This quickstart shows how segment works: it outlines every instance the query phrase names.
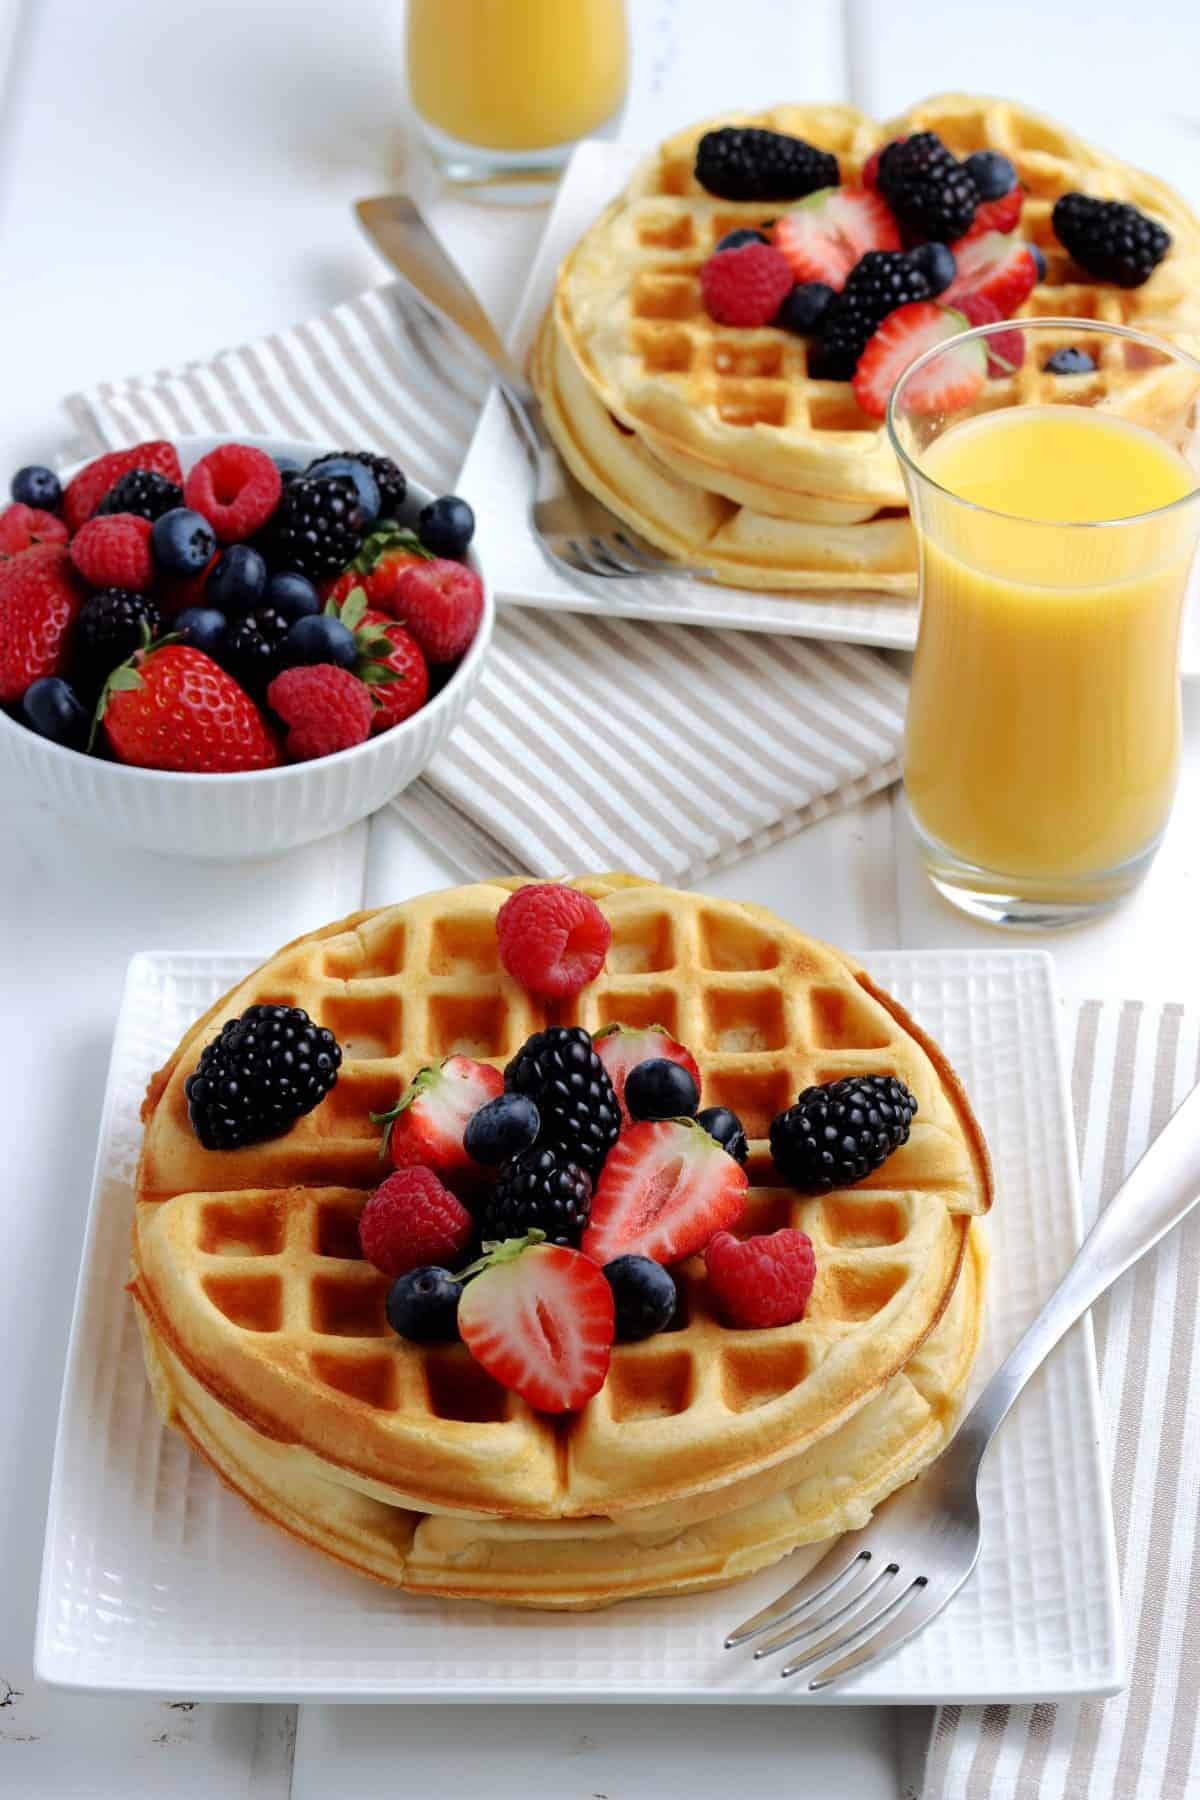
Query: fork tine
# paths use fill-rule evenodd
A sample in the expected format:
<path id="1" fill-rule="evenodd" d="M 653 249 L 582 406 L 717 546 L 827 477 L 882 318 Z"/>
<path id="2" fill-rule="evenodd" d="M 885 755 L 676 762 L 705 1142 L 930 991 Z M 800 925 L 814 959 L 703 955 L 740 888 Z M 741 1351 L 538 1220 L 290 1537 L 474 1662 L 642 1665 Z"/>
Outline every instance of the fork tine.
<path id="1" fill-rule="evenodd" d="M 615 540 L 638 565 L 640 569 L 647 571 L 673 573 L 678 572 L 679 564 L 651 551 L 643 542 L 625 531 L 618 530 L 613 533 Z"/>
<path id="2" fill-rule="evenodd" d="M 780 1672 L 782 1678 L 787 1679 L 814 1663 L 852 1648 L 891 1620 L 906 1605 L 914 1591 L 923 1586 L 923 1578 L 909 1579 L 900 1592 L 892 1591 L 890 1596 L 881 1606 L 863 1609 L 847 1630 L 845 1624 L 837 1628 L 826 1637 L 790 1662 Z"/>
<path id="3" fill-rule="evenodd" d="M 593 554 L 602 564 L 606 564 L 613 572 L 625 577 L 642 575 L 646 572 L 632 562 L 621 560 L 610 541 L 598 535 L 593 535 L 589 541 L 589 546 Z"/>
<path id="4" fill-rule="evenodd" d="M 837 1589 L 827 1603 L 807 1606 L 802 1613 L 792 1619 L 780 1633 L 761 1644 L 754 1652 L 755 1660 L 760 1660 L 814 1635 L 839 1622 L 845 1627 L 875 1598 L 883 1584 L 889 1584 L 897 1571 L 895 1563 L 883 1564 L 878 1558 L 863 1562 L 854 1575 Z"/>
<path id="5" fill-rule="evenodd" d="M 771 1603 L 734 1630 L 725 1640 L 725 1648 L 735 1648 L 772 1626 L 783 1622 L 811 1604 L 825 1597 L 835 1585 L 848 1578 L 865 1553 L 858 1549 L 847 1557 L 844 1541 L 835 1545 L 808 1573 Z"/>
<path id="6" fill-rule="evenodd" d="M 816 1673 L 809 1682 L 809 1691 L 817 1691 L 833 1685 L 850 1675 L 895 1653 L 926 1627 L 958 1590 L 933 1589 L 918 1583 L 902 1598 L 908 1602 L 902 1609 L 898 1607 L 883 1626 L 850 1653 Z"/>

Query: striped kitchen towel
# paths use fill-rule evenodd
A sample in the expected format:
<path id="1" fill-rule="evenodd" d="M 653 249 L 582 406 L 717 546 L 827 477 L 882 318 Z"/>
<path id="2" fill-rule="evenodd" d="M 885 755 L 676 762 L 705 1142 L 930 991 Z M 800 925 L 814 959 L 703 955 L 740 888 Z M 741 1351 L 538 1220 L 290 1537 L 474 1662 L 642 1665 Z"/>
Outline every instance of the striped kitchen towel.
<path id="1" fill-rule="evenodd" d="M 897 779 L 905 690 L 903 680 L 875 651 L 757 634 L 508 609 L 501 613 L 480 691 L 448 747 L 392 805 L 468 877 L 505 867 L 550 877 L 588 867 L 620 867 L 680 883 L 692 882 Z M 255 433 L 377 448 L 395 456 L 416 480 L 437 491 L 453 487 L 487 386 L 476 364 L 457 358 L 452 385 L 436 329 L 385 287 L 349 301 L 314 320 L 180 369 L 103 384 L 66 402 L 79 434 L 81 455 L 159 435 Z"/>
<path id="2" fill-rule="evenodd" d="M 1125 1624 L 1127 1688 L 1115 1699 L 1033 1706 L 941 1707 L 936 1716 L 924 1772 L 905 1791 L 922 1800 L 1200 1800 L 1200 1547 L 1197 1499 L 1200 1441 L 1200 1216 L 1198 1211 L 1141 1262 L 1094 1309 Z M 1180 1006 L 1088 1000 L 1077 1009 L 1072 1081 L 1086 1223 L 1090 1224 L 1193 1085 L 1200 1079 L 1200 1013 Z"/>

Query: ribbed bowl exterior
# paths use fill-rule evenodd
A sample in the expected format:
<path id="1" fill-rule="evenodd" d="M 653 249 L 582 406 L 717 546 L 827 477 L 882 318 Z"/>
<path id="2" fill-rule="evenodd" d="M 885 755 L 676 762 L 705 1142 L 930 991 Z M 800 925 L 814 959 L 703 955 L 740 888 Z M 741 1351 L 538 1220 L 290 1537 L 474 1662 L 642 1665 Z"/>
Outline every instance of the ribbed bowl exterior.
<path id="1" fill-rule="evenodd" d="M 11 782 L 69 820 L 77 820 L 113 839 L 168 854 L 232 860 L 268 856 L 336 832 L 377 810 L 421 773 L 458 724 L 479 684 L 494 623 L 494 600 L 483 569 L 472 555 L 471 561 L 484 583 L 485 610 L 473 645 L 442 692 L 413 717 L 347 752 L 274 770 L 228 775 L 190 775 L 138 769 L 84 755 L 49 742 L 0 712 L 0 764 Z M 274 439 L 248 439 L 270 451 L 307 461 L 324 447 Z M 218 439 L 180 440 L 180 456 L 186 467 Z M 413 488 L 409 506 L 422 505 L 432 496 Z"/>

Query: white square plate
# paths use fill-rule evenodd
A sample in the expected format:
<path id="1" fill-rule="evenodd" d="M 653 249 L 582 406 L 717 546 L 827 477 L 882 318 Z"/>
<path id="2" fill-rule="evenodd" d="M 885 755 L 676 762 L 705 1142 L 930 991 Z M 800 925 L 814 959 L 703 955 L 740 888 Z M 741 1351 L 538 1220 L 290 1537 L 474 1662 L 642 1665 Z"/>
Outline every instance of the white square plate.
<path id="1" fill-rule="evenodd" d="M 786 1562 L 726 1591 L 674 1600 L 630 1602 L 593 1615 L 538 1615 L 401 1595 L 353 1575 L 262 1524 L 159 1419 L 146 1382 L 132 1307 L 124 1292 L 143 1085 L 191 1022 L 258 960 L 240 955 L 160 954 L 133 959 L 117 1028 L 66 1373 L 49 1507 L 35 1657 L 41 1679 L 83 1689 L 244 1698 L 806 1702 L 800 1693 L 748 1657 L 721 1649 L 723 1634 L 787 1585 Z M 1071 1333 L 1016 1408 L 987 1462 L 983 1484 L 984 1548 L 976 1576 L 943 1616 L 899 1656 L 821 1703 L 1031 1700 L 1115 1692 L 1122 1674 L 1112 1525 L 1100 1454 L 1096 1367 L 1089 1323 Z M 993 1257 L 978 1380 L 990 1372 L 1039 1308 L 1072 1257 L 1081 1233 L 1078 1183 L 1050 959 L 1043 952 L 1001 951 L 870 953 L 864 961 L 942 1044 L 966 1081 L 993 1150 L 998 1196 L 988 1229 Z"/>
<path id="2" fill-rule="evenodd" d="M 557 572 L 541 553 L 527 522 L 529 479 L 527 455 L 500 394 L 494 389 L 485 403 L 459 479 L 459 490 L 469 495 L 479 518 L 477 547 L 493 580 L 497 603 L 718 627 L 729 627 L 911 650 L 917 639 L 917 602 L 882 594 L 850 592 L 815 598 L 724 587 L 687 577 L 574 583 Z M 554 289 L 557 267 L 584 230 L 624 185 L 641 153 L 627 145 L 588 140 L 577 147 L 568 163 L 509 335 L 514 354 L 523 362 Z M 1194 582 L 1182 643 L 1183 675 L 1200 677 L 1200 599 Z"/>

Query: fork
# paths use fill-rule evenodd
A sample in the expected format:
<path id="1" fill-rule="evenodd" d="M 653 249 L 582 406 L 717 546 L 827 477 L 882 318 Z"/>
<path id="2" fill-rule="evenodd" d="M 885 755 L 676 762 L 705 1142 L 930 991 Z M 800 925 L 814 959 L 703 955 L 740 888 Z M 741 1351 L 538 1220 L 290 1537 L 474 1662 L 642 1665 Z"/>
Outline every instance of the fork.
<path id="1" fill-rule="evenodd" d="M 487 314 L 410 196 L 398 194 L 357 201 L 354 209 L 369 238 L 392 265 L 409 297 L 442 326 L 467 338 L 488 363 L 524 437 L 533 465 L 534 487 L 530 516 L 535 537 L 551 563 L 571 576 L 623 579 L 686 574 L 705 575 L 711 571 L 669 560 L 582 485 L 564 464 L 547 430 L 537 395 L 504 345 Z"/>
<path id="2" fill-rule="evenodd" d="M 1189 1094 L 1097 1220 L 1059 1286 L 983 1390 L 945 1451 L 922 1475 L 879 1508 L 867 1526 L 842 1536 L 814 1570 L 726 1637 L 726 1648 L 738 1647 L 781 1626 L 754 1651 L 757 1660 L 796 1646 L 803 1646 L 779 1671 L 784 1679 L 809 1671 L 808 1692 L 822 1691 L 894 1654 L 933 1621 L 973 1573 L 982 1546 L 977 1476 L 988 1447 L 1021 1391 L 1068 1329 L 1127 1270 L 1185 1217 L 1200 1197 L 1200 1085 Z"/>

